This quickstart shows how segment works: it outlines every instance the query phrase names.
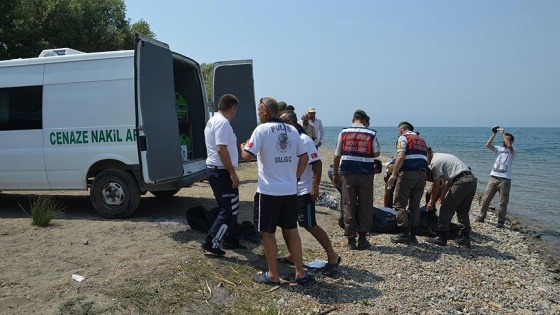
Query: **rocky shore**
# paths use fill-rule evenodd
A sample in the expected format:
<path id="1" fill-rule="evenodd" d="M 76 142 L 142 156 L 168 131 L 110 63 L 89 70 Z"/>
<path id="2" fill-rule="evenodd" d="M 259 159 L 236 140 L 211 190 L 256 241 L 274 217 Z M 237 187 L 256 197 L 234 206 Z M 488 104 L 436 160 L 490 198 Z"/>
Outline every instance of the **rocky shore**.
<path id="1" fill-rule="evenodd" d="M 425 237 L 419 237 L 420 244 L 413 246 L 396 245 L 391 243 L 387 234 L 369 235 L 370 249 L 363 251 L 347 250 L 343 233 L 332 220 L 328 221 L 331 225 L 326 227 L 338 253 L 344 258 L 339 277 L 333 279 L 321 277 L 316 285 L 304 289 L 307 295 L 318 300 L 322 304 L 333 306 L 331 314 L 560 314 L 560 278 L 557 261 L 547 247 L 538 238 L 538 233 L 522 227 L 518 222 L 509 220 L 504 229 L 495 228 L 496 217 L 490 214 L 484 224 L 474 221 L 480 201 L 480 195 L 473 202 L 471 213 L 473 232 L 471 249 L 460 248 L 452 241 L 445 247 L 439 247 L 425 242 Z M 375 206 L 383 206 L 383 176 L 375 176 Z M 327 168 L 333 152 L 321 149 L 322 156 Z M 328 178 L 325 173 L 323 178 L 328 186 Z M 384 163 L 389 159 L 381 158 Z"/>

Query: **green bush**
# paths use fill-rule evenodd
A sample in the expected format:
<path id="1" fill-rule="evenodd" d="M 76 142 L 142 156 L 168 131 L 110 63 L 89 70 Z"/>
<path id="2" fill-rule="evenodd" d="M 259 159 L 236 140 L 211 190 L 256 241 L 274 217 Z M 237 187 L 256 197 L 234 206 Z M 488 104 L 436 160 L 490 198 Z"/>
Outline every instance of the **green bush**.
<path id="1" fill-rule="evenodd" d="M 31 201 L 31 211 L 32 225 L 43 227 L 49 225 L 50 221 L 55 218 L 62 214 L 66 207 L 61 201 L 57 201 L 54 197 L 50 196 L 46 196 L 42 195 Z"/>

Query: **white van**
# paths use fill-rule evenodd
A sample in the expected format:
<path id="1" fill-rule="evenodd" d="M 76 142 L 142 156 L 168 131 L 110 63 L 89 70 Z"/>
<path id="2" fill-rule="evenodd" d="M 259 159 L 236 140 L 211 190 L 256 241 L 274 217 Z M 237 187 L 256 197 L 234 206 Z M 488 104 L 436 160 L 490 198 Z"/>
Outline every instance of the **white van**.
<path id="1" fill-rule="evenodd" d="M 181 189 L 206 178 L 204 128 L 210 113 L 214 112 L 212 104 L 208 102 L 202 73 L 199 64 L 191 59 L 171 51 L 166 44 L 138 35 L 135 50 L 92 53 L 82 53 L 72 50 L 55 50 L 41 53 L 46 57 L 0 61 L 0 190 L 90 190 L 91 202 L 98 213 L 107 218 L 125 218 L 137 209 L 142 195 L 149 191 L 157 197 L 171 197 Z M 225 93 L 234 94 L 241 100 L 237 116 L 232 124 L 240 142 L 246 140 L 256 125 L 255 102 L 253 83 L 252 61 L 241 61 L 215 64 L 213 84 L 218 98 Z"/>

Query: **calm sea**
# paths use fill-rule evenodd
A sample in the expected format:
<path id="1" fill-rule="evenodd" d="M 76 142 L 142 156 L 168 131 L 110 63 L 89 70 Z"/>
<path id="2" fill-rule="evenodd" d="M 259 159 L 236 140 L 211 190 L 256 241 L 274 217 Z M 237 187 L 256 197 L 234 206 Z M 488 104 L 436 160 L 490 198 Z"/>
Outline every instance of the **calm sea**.
<path id="1" fill-rule="evenodd" d="M 517 154 L 513 164 L 513 177 L 508 212 L 513 214 L 523 222 L 538 227 L 543 234 L 560 239 L 560 210 L 559 204 L 560 166 L 560 128 L 507 128 L 506 132 L 513 134 L 515 138 L 514 144 Z M 491 151 L 486 148 L 485 144 L 491 133 L 490 128 L 436 127 L 415 127 L 431 148 L 436 152 L 450 153 L 458 157 L 470 167 L 478 180 L 478 189 L 481 193 L 485 190 L 494 159 Z M 396 140 L 398 136 L 397 128 L 391 127 L 373 128 L 378 131 L 378 140 L 380 144 L 382 156 L 394 156 Z M 337 137 L 342 127 L 326 127 L 323 145 L 327 148 L 335 148 Z M 497 193 L 491 205 L 498 207 L 499 196 Z M 502 145 L 501 138 L 495 137 L 494 145 Z"/>

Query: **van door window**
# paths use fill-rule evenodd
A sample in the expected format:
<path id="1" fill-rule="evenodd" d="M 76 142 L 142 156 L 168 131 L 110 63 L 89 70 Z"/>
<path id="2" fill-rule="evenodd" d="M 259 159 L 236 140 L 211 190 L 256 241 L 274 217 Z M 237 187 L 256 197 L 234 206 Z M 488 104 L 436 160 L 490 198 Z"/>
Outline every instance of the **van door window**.
<path id="1" fill-rule="evenodd" d="M 15 130 L 21 130 L 42 129 L 42 86 L 27 86 L 24 87 L 0 88 L 0 131 Z"/>

